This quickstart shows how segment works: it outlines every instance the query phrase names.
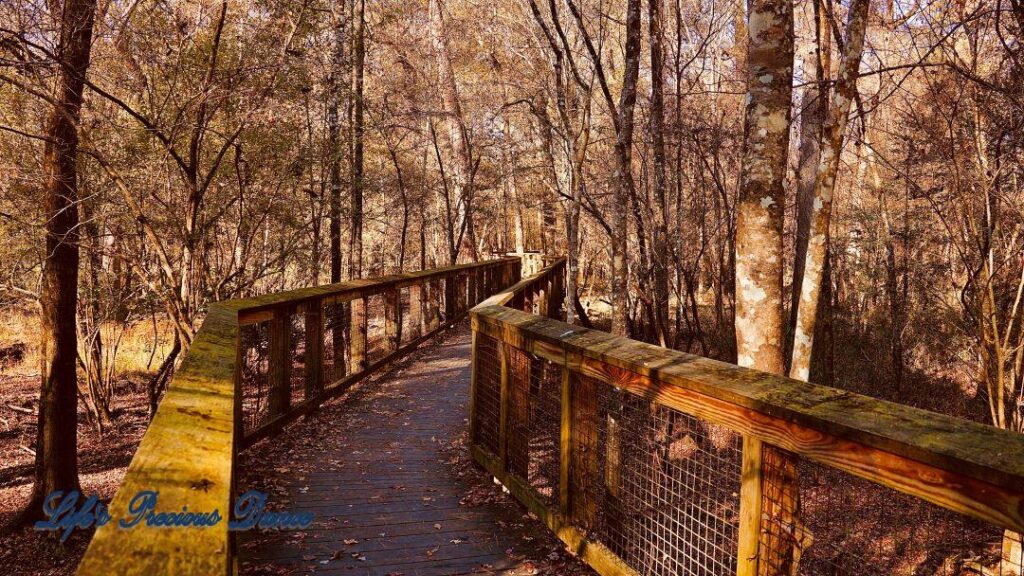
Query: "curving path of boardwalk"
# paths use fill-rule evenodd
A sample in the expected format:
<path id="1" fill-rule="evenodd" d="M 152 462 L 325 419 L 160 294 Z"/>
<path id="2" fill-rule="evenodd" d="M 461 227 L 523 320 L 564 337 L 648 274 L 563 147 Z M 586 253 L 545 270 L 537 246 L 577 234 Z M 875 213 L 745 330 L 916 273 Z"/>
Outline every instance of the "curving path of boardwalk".
<path id="1" fill-rule="evenodd" d="M 392 576 L 476 574 L 592 574 L 563 551 L 561 545 L 469 462 L 464 445 L 470 375 L 470 332 L 462 325 L 441 342 L 418 352 L 347 399 L 336 401 L 275 437 L 242 453 L 242 489 L 253 486 L 269 491 L 271 500 L 290 510 L 312 512 L 316 519 L 310 530 L 294 532 L 245 533 L 240 540 L 242 574 L 331 574 Z"/>

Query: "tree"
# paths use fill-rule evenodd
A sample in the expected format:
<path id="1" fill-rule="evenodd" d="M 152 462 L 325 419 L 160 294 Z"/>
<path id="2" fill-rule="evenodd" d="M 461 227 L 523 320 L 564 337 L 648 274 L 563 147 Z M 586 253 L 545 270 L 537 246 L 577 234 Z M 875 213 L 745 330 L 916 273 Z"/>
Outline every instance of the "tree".
<path id="1" fill-rule="evenodd" d="M 61 7 L 59 34 L 55 55 L 58 71 L 51 109 L 47 118 L 45 132 L 47 138 L 43 165 L 45 174 L 44 203 L 46 216 L 46 258 L 43 269 L 43 287 L 41 293 L 41 370 L 42 382 L 38 415 L 34 485 L 26 513 L 26 520 L 42 516 L 41 502 L 54 490 L 71 491 L 79 488 L 77 457 L 77 329 L 75 320 L 78 294 L 79 230 L 77 180 L 78 126 L 83 98 L 84 81 L 90 62 L 93 24 L 96 10 L 95 0 L 66 0 Z"/>
<path id="2" fill-rule="evenodd" d="M 868 18 L 869 0 L 852 0 L 848 17 L 847 36 L 844 44 L 839 74 L 825 124 L 811 215 L 811 220 L 798 305 L 790 374 L 794 377 L 805 381 L 809 379 L 813 342 L 819 307 L 819 301 L 830 235 L 830 222 L 835 185 L 851 106 L 857 96 L 856 87 Z"/>

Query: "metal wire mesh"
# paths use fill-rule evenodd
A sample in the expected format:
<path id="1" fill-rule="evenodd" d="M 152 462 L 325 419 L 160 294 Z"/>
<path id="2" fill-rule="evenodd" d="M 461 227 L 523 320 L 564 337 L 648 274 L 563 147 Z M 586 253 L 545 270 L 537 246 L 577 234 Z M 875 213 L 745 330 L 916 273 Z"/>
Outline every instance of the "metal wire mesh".
<path id="1" fill-rule="evenodd" d="M 762 530 L 762 553 L 759 569 L 760 574 L 792 573 L 808 576 L 1018 576 L 1024 560 L 1019 544 L 1007 546 L 1003 554 L 1003 532 L 996 527 L 831 468 L 807 461 L 796 462 L 789 454 L 773 449 L 773 454 L 764 460 L 765 496 Z M 764 545 L 781 547 L 782 552 L 764 551 Z M 795 521 L 787 516 L 795 509 L 800 513 Z M 789 495 L 793 486 L 798 488 L 796 500 Z M 766 534 L 771 534 L 774 541 L 766 540 Z M 789 534 L 799 535 L 795 542 Z"/>
<path id="2" fill-rule="evenodd" d="M 572 515 L 595 539 L 604 543 L 631 567 L 644 575 L 723 575 L 735 573 L 738 536 L 739 491 L 741 459 L 739 437 L 685 414 L 650 402 L 581 375 L 572 385 L 572 399 L 574 436 L 570 477 L 573 484 Z"/>
<path id="3" fill-rule="evenodd" d="M 375 294 L 365 298 L 366 307 L 367 327 L 366 358 L 368 363 L 372 363 L 387 354 L 387 342 L 385 332 L 385 307 L 383 294 Z"/>
<path id="4" fill-rule="evenodd" d="M 529 396 L 530 400 L 528 433 L 529 443 L 528 483 L 552 505 L 558 501 L 559 491 L 562 396 L 562 371 L 560 367 L 537 357 L 529 356 L 530 360 Z"/>
<path id="5" fill-rule="evenodd" d="M 305 315 L 300 313 L 293 313 L 288 316 L 289 342 L 289 357 L 291 362 L 290 377 L 290 405 L 295 406 L 303 400 L 305 392 L 305 384 L 306 362 L 305 353 L 306 349 L 305 340 Z"/>
<path id="6" fill-rule="evenodd" d="M 269 418 L 269 339 L 267 322 L 261 322 L 240 327 L 242 412 L 243 431 L 247 433 L 259 427 Z"/>
<path id="7" fill-rule="evenodd" d="M 482 334 L 476 334 L 476 378 L 474 402 L 475 421 L 472 426 L 474 443 L 486 449 L 493 455 L 498 455 L 501 390 L 501 373 L 498 347 L 499 343 L 494 339 Z"/>
<path id="8" fill-rule="evenodd" d="M 325 385 L 330 385 L 346 377 L 349 358 L 347 342 L 350 325 L 350 309 L 348 303 L 330 303 L 323 306 L 323 319 L 324 323 L 323 338 L 323 377 Z"/>

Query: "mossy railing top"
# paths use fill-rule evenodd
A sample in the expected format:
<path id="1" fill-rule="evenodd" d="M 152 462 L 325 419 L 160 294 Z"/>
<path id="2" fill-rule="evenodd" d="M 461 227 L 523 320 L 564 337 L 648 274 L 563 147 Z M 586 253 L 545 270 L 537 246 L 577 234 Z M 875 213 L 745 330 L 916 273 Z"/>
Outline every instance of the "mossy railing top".
<path id="1" fill-rule="evenodd" d="M 565 323 L 558 308 L 548 306 L 550 280 L 543 273 L 523 281 L 473 309 L 473 376 L 470 423 L 472 455 L 601 575 L 691 573 L 692 562 L 705 561 L 696 572 L 780 576 L 814 568 L 821 558 L 800 554 L 834 544 L 825 537 L 815 542 L 813 531 L 801 520 L 799 469 L 822 470 L 850 481 L 864 479 L 878 490 L 891 489 L 954 514 L 955 522 L 977 522 L 994 536 L 1009 529 L 1002 544 L 1001 570 L 985 574 L 1018 575 L 1024 562 L 1016 534 L 1024 530 L 1024 436 L 993 427 L 696 356 Z M 832 510 L 831 522 L 840 522 L 843 510 Z M 557 284 L 553 299 L 562 300 Z"/>
<path id="2" fill-rule="evenodd" d="M 304 310 L 307 319 L 326 303 L 363 301 L 362 350 L 366 350 L 365 299 L 376 295 L 395 296 L 402 287 L 416 287 L 426 310 L 434 315 L 414 340 L 391 348 L 391 353 L 373 363 L 360 358 L 361 366 L 333 386 L 328 383 L 274 421 L 280 423 L 310 409 L 355 380 L 367 375 L 463 317 L 471 305 L 519 280 L 520 259 L 504 258 L 490 261 L 370 279 L 364 279 L 212 304 L 202 325 L 169 386 L 135 454 L 109 508 L 112 521 L 97 530 L 77 571 L 82 575 L 139 574 L 225 575 L 235 572 L 232 537 L 228 530 L 239 450 L 246 439 L 241 422 L 242 411 L 240 373 L 242 364 L 241 333 L 244 326 L 277 319 L 282 311 Z M 131 500 L 141 491 L 158 491 L 157 512 L 211 512 L 216 510 L 222 520 L 209 528 L 177 528 L 140 525 L 130 529 L 119 529 L 117 520 L 127 518 Z M 447 313 L 442 323 L 439 309 L 442 302 Z M 445 292 L 435 289 L 444 281 Z"/>

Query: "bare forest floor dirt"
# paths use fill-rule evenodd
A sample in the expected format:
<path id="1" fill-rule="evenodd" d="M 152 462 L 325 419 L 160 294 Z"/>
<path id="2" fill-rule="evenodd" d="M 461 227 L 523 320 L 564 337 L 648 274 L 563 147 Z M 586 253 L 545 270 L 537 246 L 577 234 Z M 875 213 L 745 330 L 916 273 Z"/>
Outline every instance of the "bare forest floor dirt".
<path id="1" fill-rule="evenodd" d="M 36 411 L 38 407 L 39 377 L 19 376 L 0 376 L 0 564 L 10 576 L 68 574 L 73 572 L 91 537 L 92 531 L 75 531 L 63 545 L 52 534 L 12 526 L 30 497 L 34 460 L 33 449 L 36 438 Z M 144 375 L 121 379 L 116 386 L 116 393 L 111 406 L 114 421 L 101 436 L 87 419 L 84 407 L 79 403 L 78 428 L 78 462 L 81 487 L 84 494 L 97 493 L 104 501 L 112 498 L 148 424 L 148 417 Z"/>

